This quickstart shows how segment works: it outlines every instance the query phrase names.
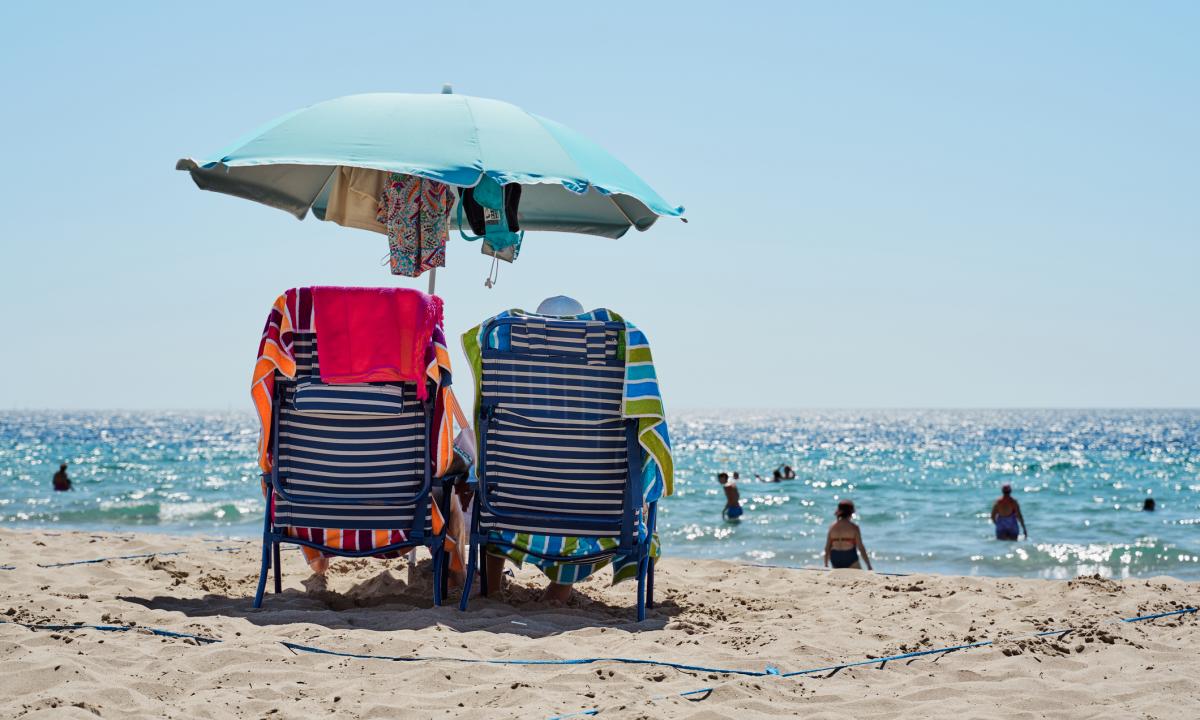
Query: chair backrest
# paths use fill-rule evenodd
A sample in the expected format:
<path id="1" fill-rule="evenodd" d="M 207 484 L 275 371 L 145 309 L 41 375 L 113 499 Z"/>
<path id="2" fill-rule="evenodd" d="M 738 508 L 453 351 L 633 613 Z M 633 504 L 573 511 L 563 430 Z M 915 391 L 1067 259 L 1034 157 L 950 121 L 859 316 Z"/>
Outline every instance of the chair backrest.
<path id="1" fill-rule="evenodd" d="M 320 382 L 318 347 L 315 333 L 296 333 L 293 343 L 297 367 L 295 381 L 277 375 L 274 444 L 279 483 L 284 493 L 276 496 L 275 525 L 296 527 L 387 530 L 400 529 L 418 535 L 431 533 L 430 487 L 431 470 L 429 405 L 417 399 L 415 383 L 365 383 L 330 385 Z"/>
<path id="2" fill-rule="evenodd" d="M 484 329 L 480 404 L 481 442 L 480 448 L 481 528 L 551 535 L 622 537 L 622 546 L 631 539 L 641 507 L 641 455 L 632 421 L 624 420 L 622 410 L 625 364 L 619 348 L 624 328 L 622 323 L 511 317 L 495 319 Z M 498 343 L 489 342 L 494 333 Z"/>

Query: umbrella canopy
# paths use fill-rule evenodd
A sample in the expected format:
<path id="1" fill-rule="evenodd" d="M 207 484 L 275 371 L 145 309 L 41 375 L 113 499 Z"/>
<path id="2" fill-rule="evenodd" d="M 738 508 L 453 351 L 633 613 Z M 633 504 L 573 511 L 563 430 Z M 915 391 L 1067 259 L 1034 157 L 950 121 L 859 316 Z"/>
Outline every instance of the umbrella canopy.
<path id="1" fill-rule="evenodd" d="M 327 197 L 338 165 L 410 174 L 461 187 L 473 187 L 486 174 L 502 184 L 519 183 L 523 186 L 519 214 L 521 229 L 565 231 L 618 238 L 631 227 L 647 230 L 660 216 L 681 217 L 684 208 L 672 206 L 627 167 L 596 144 L 563 125 L 496 100 L 453 94 L 378 93 L 347 96 L 320 103 L 277 118 L 208 159 L 180 159 L 175 168 L 189 172 L 199 188 L 241 197 L 282 209 L 303 220 L 310 208 L 323 220 Z"/>

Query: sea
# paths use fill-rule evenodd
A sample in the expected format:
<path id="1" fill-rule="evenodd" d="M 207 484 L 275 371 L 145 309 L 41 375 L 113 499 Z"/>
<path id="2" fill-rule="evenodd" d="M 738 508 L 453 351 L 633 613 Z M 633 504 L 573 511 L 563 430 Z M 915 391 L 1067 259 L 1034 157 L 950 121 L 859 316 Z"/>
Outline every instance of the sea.
<path id="1" fill-rule="evenodd" d="M 1164 575 L 1200 581 L 1200 410 L 920 410 L 759 412 L 710 410 L 679 413 L 669 418 L 676 462 L 675 493 L 660 502 L 658 528 L 667 557 L 712 558 L 767 565 L 820 566 L 826 530 L 839 499 L 851 498 L 876 571 L 1060 578 L 1097 574 L 1116 578 Z M 255 458 L 257 422 L 250 412 L 90 412 L 0 411 L 0 527 L 112 532 L 146 531 L 255 538 L 261 531 L 263 507 Z M 1028 540 L 995 541 L 988 513 L 1005 483 L 1012 485 L 1028 525 Z M 722 519 L 723 495 L 715 474 L 738 471 L 745 514 L 736 524 Z M 68 462 L 73 492 L 53 493 L 50 480 L 61 462 Z M 795 470 L 795 479 L 772 483 L 772 471 L 786 463 Z M 1156 511 L 1142 511 L 1144 499 L 1154 498 Z"/>

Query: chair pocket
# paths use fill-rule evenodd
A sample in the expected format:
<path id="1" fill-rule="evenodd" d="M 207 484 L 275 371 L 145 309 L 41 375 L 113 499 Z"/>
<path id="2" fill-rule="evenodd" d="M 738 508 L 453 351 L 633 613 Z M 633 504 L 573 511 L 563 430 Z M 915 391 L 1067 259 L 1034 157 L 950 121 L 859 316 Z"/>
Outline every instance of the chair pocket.
<path id="1" fill-rule="evenodd" d="M 574 408 L 561 409 L 552 407 L 536 408 L 515 408 L 503 403 L 497 405 L 494 410 L 493 423 L 527 428 L 533 430 L 558 430 L 577 431 L 587 433 L 615 433 L 624 435 L 624 418 L 619 414 L 607 410 L 600 412 L 590 408 L 585 410 Z"/>
<path id="2" fill-rule="evenodd" d="M 619 418 L 599 421 L 594 420 L 534 418 L 498 406 L 488 428 L 489 461 L 525 466 L 521 473 L 589 482 L 615 482 L 623 484 L 627 475 L 627 438 L 624 420 Z"/>
<path id="3" fill-rule="evenodd" d="M 483 462 L 490 511 L 500 516 L 542 517 L 545 523 L 519 524 L 523 532 L 554 533 L 579 530 L 609 535 L 619 532 L 629 474 L 627 439 L 624 422 L 620 419 L 596 421 L 536 418 L 498 405 L 488 424 Z M 579 521 L 604 524 L 586 526 Z M 517 529 L 510 519 L 507 529 Z"/>
<path id="4" fill-rule="evenodd" d="M 298 383 L 293 396 L 293 406 L 297 412 L 336 414 L 390 416 L 403 414 L 405 410 L 404 388 L 398 385 L 344 384 L 328 384 L 306 380 Z"/>

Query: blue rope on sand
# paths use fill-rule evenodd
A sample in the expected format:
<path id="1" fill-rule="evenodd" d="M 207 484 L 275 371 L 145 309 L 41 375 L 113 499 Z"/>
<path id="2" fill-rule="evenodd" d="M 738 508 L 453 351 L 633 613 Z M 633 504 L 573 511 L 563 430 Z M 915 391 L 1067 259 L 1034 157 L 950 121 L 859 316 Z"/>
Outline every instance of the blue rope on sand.
<path id="1" fill-rule="evenodd" d="M 764 671 L 716 668 L 664 661 L 618 657 L 602 657 L 571 659 L 539 659 L 525 660 L 470 658 L 439 656 L 390 656 L 341 652 L 284 641 L 279 643 L 293 651 L 358 659 L 385 660 L 399 662 L 427 662 L 431 661 L 502 665 L 582 665 L 606 662 L 667 667 L 687 671 L 756 677 L 773 676 L 788 678 L 869 665 L 879 665 L 881 669 L 889 662 L 934 655 L 942 655 L 961 650 L 994 645 L 996 641 L 990 640 L 941 648 L 904 653 L 835 665 L 782 673 L 776 666 L 768 665 Z M 109 632 L 145 632 L 158 636 L 179 639 L 190 639 L 203 644 L 220 643 L 221 639 L 155 628 L 134 626 L 74 624 L 34 624 L 0 620 L 0 624 L 12 624 L 36 631 L 67 631 L 90 630 Z M 1200 608 L 1190 607 L 1171 611 L 1118 619 L 1126 623 L 1146 621 L 1166 617 L 1197 613 Z M 715 685 L 651 698 L 658 699 L 675 696 L 687 698 L 694 695 L 707 695 L 716 689 Z M 552 717 L 548 720 L 563 720 L 573 717 L 599 715 L 600 708 L 592 708 Z M 1025 637 L 1040 637 L 1062 635 L 1072 632 L 1073 628 L 1032 633 Z"/>
<path id="2" fill-rule="evenodd" d="M 889 662 L 938 654 L 946 654 L 961 650 L 993 645 L 996 641 L 979 642 L 929 650 L 912 652 L 818 668 L 782 673 L 774 673 L 786 678 L 826 672 L 832 672 L 847 668 L 878 664 L 881 669 Z M 1192 607 L 1183 609 L 1160 613 L 1126 618 L 1120 618 L 1120 622 L 1137 622 L 1198 612 L 1200 608 Z M 652 699 L 661 699 L 674 696 L 686 697 L 694 695 L 711 693 L 716 689 L 716 685 L 667 695 L 656 696 Z M 593 716 L 600 713 L 599 707 L 561 715 L 551 716 L 548 720 L 562 720 L 566 718 L 582 716 Z M 1030 634 L 1035 637 L 1062 635 L 1073 631 L 1072 627 L 1067 629 L 1046 631 Z"/>
<path id="3" fill-rule="evenodd" d="M 664 661 L 619 657 L 601 657 L 570 659 L 503 659 L 469 658 L 442 656 L 393 656 L 353 653 L 329 650 L 316 647 L 281 641 L 282 645 L 294 651 L 361 659 L 385 660 L 399 662 L 421 662 L 434 661 L 505 665 L 582 665 L 607 662 L 668 667 L 680 670 L 760 677 L 771 675 L 780 675 L 780 671 L 773 666 L 768 666 L 764 671 L 715 668 Z"/>
<path id="4" fill-rule="evenodd" d="M 118 556 L 113 556 L 48 564 L 36 563 L 39 568 L 58 568 L 86 564 L 92 564 L 115 560 L 123 560 L 140 559 L 161 556 L 173 556 L 189 554 L 189 551 L 168 551 Z M 217 547 L 206 550 L 214 552 L 235 552 L 243 548 L 231 548 Z M 9 566 L 3 569 L 14 569 Z"/>
<path id="5" fill-rule="evenodd" d="M 1164 617 L 1199 612 L 1200 608 L 1193 607 L 1185 609 L 1154 614 L 1121 619 L 1121 622 L 1137 622 Z"/>
<path id="6" fill-rule="evenodd" d="M 159 556 L 184 555 L 187 551 L 173 551 L 169 552 L 161 552 L 118 556 L 104 557 L 92 559 L 71 561 L 45 564 L 37 563 L 37 566 L 43 568 L 55 568 L 86 564 L 92 564 L 99 563 L 111 560 L 119 560 L 138 559 Z"/>
<path id="7" fill-rule="evenodd" d="M 192 639 L 205 644 L 217 643 L 222 642 L 220 639 L 148 627 L 111 625 L 91 625 L 85 624 L 71 625 L 49 624 L 32 624 L 0 620 L 0 624 L 13 624 L 37 631 L 63 631 L 94 630 L 108 632 L 147 632 L 157 636 L 181 639 Z"/>

